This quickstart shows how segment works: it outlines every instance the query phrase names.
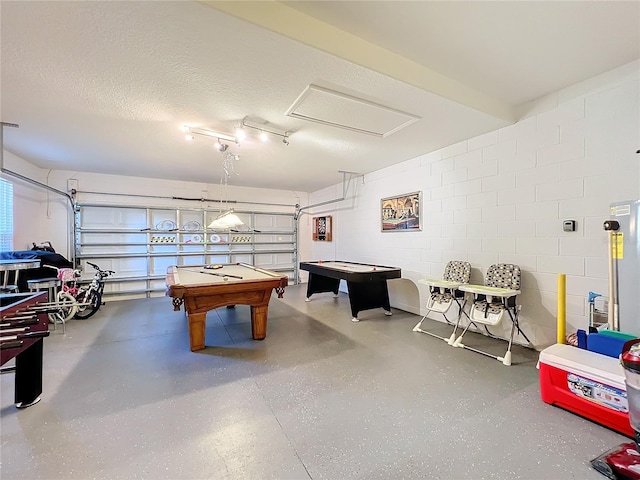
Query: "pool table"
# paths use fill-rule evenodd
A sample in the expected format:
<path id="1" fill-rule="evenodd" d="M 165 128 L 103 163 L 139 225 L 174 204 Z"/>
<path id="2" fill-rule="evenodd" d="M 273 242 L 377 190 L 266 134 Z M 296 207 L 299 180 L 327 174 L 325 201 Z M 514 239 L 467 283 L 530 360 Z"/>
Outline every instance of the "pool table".
<path id="1" fill-rule="evenodd" d="M 236 264 L 173 266 L 168 267 L 166 280 L 167 288 L 166 295 L 172 297 L 173 308 L 178 311 L 183 304 L 187 314 L 191 351 L 202 350 L 205 346 L 206 315 L 208 311 L 219 307 L 240 304 L 251 306 L 252 339 L 261 340 L 266 337 L 268 307 L 273 288 L 281 299 L 288 282 L 288 276 L 243 263 Z"/>
<path id="2" fill-rule="evenodd" d="M 385 315 L 391 315 L 387 284 L 387 280 L 401 277 L 401 268 L 341 261 L 318 261 L 316 262 L 300 262 L 300 268 L 309 272 L 309 279 L 307 287 L 306 301 L 310 301 L 311 295 L 315 293 L 332 292 L 337 296 L 340 280 L 345 280 L 347 284 L 353 322 L 359 322 L 357 316 L 359 311 L 382 307 L 385 311 Z"/>

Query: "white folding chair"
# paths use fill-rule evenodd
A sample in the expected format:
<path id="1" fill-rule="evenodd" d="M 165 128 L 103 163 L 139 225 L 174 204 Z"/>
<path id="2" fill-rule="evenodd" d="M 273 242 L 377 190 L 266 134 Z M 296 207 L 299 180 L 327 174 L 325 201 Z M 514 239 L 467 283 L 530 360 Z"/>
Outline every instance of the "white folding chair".
<path id="1" fill-rule="evenodd" d="M 501 361 L 505 365 L 511 365 L 511 350 L 515 329 L 530 343 L 528 338 L 520 328 L 518 318 L 520 308 L 516 302 L 516 296 L 520 294 L 521 278 L 521 270 L 518 265 L 510 264 L 496 264 L 490 266 L 485 277 L 485 285 L 461 285 L 460 290 L 474 294 L 474 300 L 469 314 L 470 322 L 459 337 L 453 342 L 453 346 L 464 348 L 483 354 Z M 484 324 L 485 328 L 499 324 L 506 311 L 512 323 L 508 347 L 504 356 L 497 356 L 481 350 L 476 349 L 462 343 L 463 337 L 472 323 Z"/>
<path id="2" fill-rule="evenodd" d="M 465 298 L 464 292 L 458 289 L 460 286 L 469 282 L 471 269 L 470 263 L 461 261 L 450 261 L 446 266 L 442 279 L 420 279 L 419 283 L 428 285 L 430 289 L 430 295 L 426 305 L 427 312 L 413 329 L 413 331 L 427 334 L 446 341 L 451 344 L 455 339 L 455 329 L 451 336 L 446 338 L 421 328 L 423 322 L 427 317 L 430 312 L 442 313 L 446 323 L 453 326 L 454 324 L 449 321 L 446 314 L 454 302 L 458 305 L 458 316 L 457 325 L 464 310 Z"/>

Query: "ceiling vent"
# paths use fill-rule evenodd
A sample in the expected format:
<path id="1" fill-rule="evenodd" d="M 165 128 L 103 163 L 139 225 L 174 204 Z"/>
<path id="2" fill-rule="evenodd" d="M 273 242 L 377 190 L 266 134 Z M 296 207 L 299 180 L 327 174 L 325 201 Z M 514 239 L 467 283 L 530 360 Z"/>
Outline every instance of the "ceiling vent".
<path id="1" fill-rule="evenodd" d="M 291 107 L 287 110 L 286 115 L 293 117 L 379 137 L 386 137 L 417 121 L 420 117 L 356 97 L 313 85 L 308 85 Z"/>

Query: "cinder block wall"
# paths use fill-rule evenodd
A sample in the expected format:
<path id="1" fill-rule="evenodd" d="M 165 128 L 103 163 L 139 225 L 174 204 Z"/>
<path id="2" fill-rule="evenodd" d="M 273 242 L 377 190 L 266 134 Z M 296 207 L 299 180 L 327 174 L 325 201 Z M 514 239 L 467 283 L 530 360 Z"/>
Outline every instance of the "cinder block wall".
<path id="1" fill-rule="evenodd" d="M 521 120 L 514 124 L 375 172 L 353 182 L 344 201 L 314 212 L 334 215 L 334 240 L 330 243 L 313 242 L 310 259 L 334 259 L 397 266 L 403 269 L 403 279 L 390 282 L 392 307 L 424 315 L 428 289 L 416 282 L 423 277 L 440 278 L 448 260 L 466 260 L 472 264 L 472 283 L 482 283 L 487 269 L 493 263 L 516 263 L 523 269 L 521 322 L 526 334 L 539 349 L 556 342 L 557 274 L 567 274 L 567 331 L 586 327 L 588 320 L 587 296 L 589 291 L 608 294 L 607 237 L 602 227 L 611 202 L 640 198 L 640 155 L 635 153 L 640 147 L 640 61 L 627 65 L 520 107 Z M 380 198 L 422 191 L 423 228 L 421 232 L 380 232 Z M 311 204 L 342 196 L 342 184 L 311 194 Z M 562 222 L 566 219 L 576 220 L 576 232 L 562 232 Z M 497 332 L 504 336 L 508 333 L 509 322 L 503 322 Z"/>

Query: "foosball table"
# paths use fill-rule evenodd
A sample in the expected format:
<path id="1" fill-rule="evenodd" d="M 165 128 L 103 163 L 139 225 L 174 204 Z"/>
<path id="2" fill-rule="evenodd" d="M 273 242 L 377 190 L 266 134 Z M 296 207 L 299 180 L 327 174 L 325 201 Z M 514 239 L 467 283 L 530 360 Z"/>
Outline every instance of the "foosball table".
<path id="1" fill-rule="evenodd" d="M 43 338 L 49 336 L 48 325 L 48 314 L 47 309 L 38 306 L 47 302 L 47 292 L 42 292 L 29 293 L 5 294 L 0 295 L 0 345 L 0 373 L 15 372 L 15 403 L 18 408 L 25 408 L 39 402 L 42 391 L 43 353 Z M 9 362 L 15 358 L 15 365 L 4 366 Z"/>

